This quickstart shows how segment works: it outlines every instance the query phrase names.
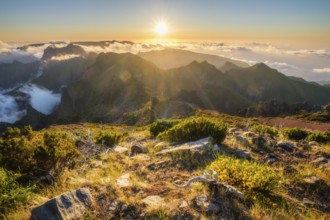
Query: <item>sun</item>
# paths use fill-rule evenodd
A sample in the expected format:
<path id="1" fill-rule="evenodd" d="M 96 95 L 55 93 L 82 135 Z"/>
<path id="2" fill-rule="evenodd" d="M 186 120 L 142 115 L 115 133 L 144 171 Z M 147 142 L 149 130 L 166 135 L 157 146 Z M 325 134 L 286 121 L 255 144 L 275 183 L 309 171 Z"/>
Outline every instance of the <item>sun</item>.
<path id="1" fill-rule="evenodd" d="M 162 36 L 167 34 L 168 30 L 167 24 L 165 23 L 166 22 L 160 21 L 156 24 L 155 29 L 155 30 L 157 34 Z"/>

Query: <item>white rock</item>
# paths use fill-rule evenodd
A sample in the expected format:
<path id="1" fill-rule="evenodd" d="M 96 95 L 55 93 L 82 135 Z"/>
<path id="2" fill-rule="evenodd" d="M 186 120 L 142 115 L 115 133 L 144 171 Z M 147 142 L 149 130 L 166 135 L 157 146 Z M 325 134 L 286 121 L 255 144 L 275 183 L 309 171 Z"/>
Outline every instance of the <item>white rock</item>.
<path id="1" fill-rule="evenodd" d="M 141 200 L 146 204 L 146 205 L 154 207 L 164 206 L 165 204 L 165 200 L 161 197 L 157 195 L 151 195 L 153 196 L 149 196 Z"/>
<path id="2" fill-rule="evenodd" d="M 123 188 L 132 186 L 132 183 L 129 181 L 130 175 L 131 174 L 127 173 L 123 175 L 118 178 L 116 182 L 119 188 Z"/>
<path id="3" fill-rule="evenodd" d="M 127 153 L 128 151 L 129 150 L 125 147 L 117 146 L 116 145 L 113 149 L 114 152 L 119 153 Z"/>
<path id="4" fill-rule="evenodd" d="M 157 154 L 161 154 L 178 151 L 188 151 L 186 150 L 195 151 L 200 151 L 209 148 L 213 149 L 213 147 L 211 139 L 212 139 L 211 137 L 207 137 L 196 141 L 189 142 L 179 145 L 172 147 L 173 148 L 163 150 L 157 153 Z"/>

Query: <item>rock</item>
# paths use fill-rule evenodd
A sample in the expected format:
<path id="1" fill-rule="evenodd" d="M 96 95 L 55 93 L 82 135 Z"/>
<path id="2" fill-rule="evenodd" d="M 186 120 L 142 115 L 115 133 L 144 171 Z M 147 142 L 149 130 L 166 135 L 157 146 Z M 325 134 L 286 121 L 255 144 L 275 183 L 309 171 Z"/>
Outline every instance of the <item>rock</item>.
<path id="1" fill-rule="evenodd" d="M 247 137 L 254 137 L 256 134 L 254 132 L 248 131 L 249 132 L 244 132 L 243 135 Z"/>
<path id="2" fill-rule="evenodd" d="M 307 144 L 311 147 L 318 147 L 319 145 L 319 143 L 315 141 L 311 141 Z"/>
<path id="3" fill-rule="evenodd" d="M 131 154 L 135 155 L 136 154 L 147 153 L 148 151 L 147 147 L 143 146 L 133 145 L 131 148 Z"/>
<path id="4" fill-rule="evenodd" d="M 244 145 L 244 146 L 248 146 L 249 144 L 247 139 L 240 135 L 236 135 L 235 138 L 236 142 L 238 142 Z"/>
<path id="5" fill-rule="evenodd" d="M 306 198 L 303 198 L 303 204 L 306 206 L 310 207 L 314 206 L 315 203 L 312 201 Z"/>
<path id="6" fill-rule="evenodd" d="M 64 219 L 62 220 L 78 219 L 83 216 L 86 209 L 92 202 L 92 198 L 90 192 L 88 188 L 81 188 L 76 190 L 62 194 L 54 198 L 39 206 L 32 209 L 31 216 L 31 220 L 55 220 Z"/>
<path id="7" fill-rule="evenodd" d="M 185 201 L 182 201 L 179 207 L 180 208 L 182 209 L 185 208 L 189 206 L 188 202 L 184 200 Z"/>
<path id="8" fill-rule="evenodd" d="M 195 199 L 195 202 L 197 206 L 202 206 L 203 204 L 204 203 L 208 201 L 208 196 L 206 195 L 199 195 L 201 196 L 197 196 Z"/>
<path id="9" fill-rule="evenodd" d="M 125 147 L 117 146 L 116 145 L 113 149 L 114 152 L 121 154 L 121 153 L 125 153 L 125 155 L 128 151 L 129 150 Z"/>
<path id="10" fill-rule="evenodd" d="M 236 155 L 241 158 L 248 159 L 252 158 L 251 157 L 250 152 L 246 151 L 247 150 L 237 149 L 236 151 Z"/>
<path id="11" fill-rule="evenodd" d="M 281 141 L 277 143 L 277 147 L 279 147 L 284 150 L 288 152 L 293 152 L 294 150 L 294 145 L 292 143 L 288 142 L 285 142 Z"/>
<path id="12" fill-rule="evenodd" d="M 123 175 L 118 178 L 116 182 L 119 188 L 123 188 L 132 186 L 132 183 L 129 181 L 130 175 L 131 174 L 127 173 Z"/>
<path id="13" fill-rule="evenodd" d="M 163 154 L 178 151 L 188 151 L 186 150 L 195 151 L 199 151 L 207 149 L 213 149 L 212 140 L 212 138 L 211 137 L 207 137 L 199 140 L 186 143 L 179 145 L 176 146 L 169 149 L 165 149 L 157 153 L 158 154 Z"/>
<path id="14" fill-rule="evenodd" d="M 148 206 L 155 207 L 164 206 L 165 204 L 165 200 L 161 197 L 157 195 L 151 195 L 153 196 L 149 196 L 141 200 Z"/>
<path id="15" fill-rule="evenodd" d="M 230 133 L 234 133 L 238 131 L 238 128 L 229 128 L 228 131 Z"/>
<path id="16" fill-rule="evenodd" d="M 315 176 L 311 175 L 312 176 L 308 176 L 304 178 L 304 182 L 311 185 L 316 185 L 322 181 L 321 179 Z"/>
<path id="17" fill-rule="evenodd" d="M 252 144 L 258 147 L 262 147 L 266 145 L 267 142 L 266 139 L 260 136 L 258 137 L 253 137 L 252 140 Z"/>
<path id="18" fill-rule="evenodd" d="M 197 207 L 198 207 L 209 214 L 215 214 L 219 212 L 220 210 L 220 209 L 219 205 L 212 203 L 208 202 L 208 198 L 207 195 L 200 195 L 195 198 L 195 203 Z"/>
<path id="19" fill-rule="evenodd" d="M 214 144 L 213 149 L 213 151 L 218 152 L 220 151 L 220 148 L 218 144 Z"/>
<path id="20" fill-rule="evenodd" d="M 312 164 L 316 166 L 317 166 L 328 163 L 328 159 L 324 157 L 320 157 L 310 162 Z"/>
<path id="21" fill-rule="evenodd" d="M 151 157 L 145 154 L 138 154 L 134 156 L 133 159 L 143 161 L 147 161 L 151 160 Z"/>

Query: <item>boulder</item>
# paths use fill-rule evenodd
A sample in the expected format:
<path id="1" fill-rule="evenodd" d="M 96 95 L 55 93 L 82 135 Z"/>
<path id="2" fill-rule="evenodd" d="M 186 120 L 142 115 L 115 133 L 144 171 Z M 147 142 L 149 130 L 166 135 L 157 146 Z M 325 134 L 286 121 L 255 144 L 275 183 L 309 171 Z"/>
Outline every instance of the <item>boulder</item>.
<path id="1" fill-rule="evenodd" d="M 121 154 L 121 153 L 126 154 L 128 151 L 129 150 L 125 147 L 117 146 L 116 145 L 113 149 L 114 152 Z"/>
<path id="2" fill-rule="evenodd" d="M 134 145 L 131 147 L 131 154 L 135 155 L 136 154 L 147 153 L 148 151 L 147 147 L 144 146 Z"/>
<path id="3" fill-rule="evenodd" d="M 237 149 L 236 151 L 236 155 L 241 158 L 248 159 L 252 158 L 251 157 L 250 152 L 246 151 L 248 150 Z"/>
<path id="4" fill-rule="evenodd" d="M 123 188 L 132 186 L 132 183 L 129 181 L 130 175 L 131 174 L 127 173 L 123 175 L 118 178 L 116 182 L 119 188 Z"/>
<path id="5" fill-rule="evenodd" d="M 247 137 L 253 137 L 257 135 L 253 132 L 249 131 L 248 132 L 244 132 L 243 135 Z"/>
<path id="6" fill-rule="evenodd" d="M 81 218 L 86 210 L 86 208 L 90 205 L 92 201 L 92 197 L 88 188 L 81 188 L 76 190 L 62 194 L 54 198 L 39 206 L 32 209 L 31 216 L 30 220 L 66 220 L 77 219 Z"/>
<path id="7" fill-rule="evenodd" d="M 244 145 L 244 146 L 248 146 L 249 144 L 248 140 L 242 136 L 240 135 L 236 135 L 235 138 L 236 142 L 237 142 Z"/>
<path id="8" fill-rule="evenodd" d="M 177 151 L 199 151 L 207 149 L 214 149 L 214 147 L 212 143 L 212 138 L 210 137 L 206 138 L 205 138 L 195 141 L 189 142 L 179 145 L 173 147 L 168 149 L 165 149 L 157 153 L 158 154 L 162 154 L 169 153 Z"/>
<path id="9" fill-rule="evenodd" d="M 293 152 L 294 150 L 294 145 L 290 142 L 285 142 L 281 141 L 277 143 L 277 147 L 278 147 L 288 152 Z"/>
<path id="10" fill-rule="evenodd" d="M 252 140 L 252 144 L 258 147 L 263 147 L 265 146 L 267 142 L 265 138 L 260 136 L 258 137 L 253 137 Z"/>
<path id="11" fill-rule="evenodd" d="M 311 147 L 318 147 L 319 145 L 319 143 L 315 141 L 311 141 L 307 144 Z"/>
<path id="12" fill-rule="evenodd" d="M 141 200 L 148 206 L 153 207 L 155 207 L 164 206 L 165 204 L 165 200 L 161 197 L 157 195 L 152 195 L 150 196 L 149 196 Z"/>
<path id="13" fill-rule="evenodd" d="M 210 214 L 215 214 L 219 212 L 220 210 L 220 206 L 214 203 L 208 202 L 208 198 L 207 195 L 200 195 L 195 198 L 195 202 L 196 206 L 202 210 L 202 211 L 207 213 Z"/>

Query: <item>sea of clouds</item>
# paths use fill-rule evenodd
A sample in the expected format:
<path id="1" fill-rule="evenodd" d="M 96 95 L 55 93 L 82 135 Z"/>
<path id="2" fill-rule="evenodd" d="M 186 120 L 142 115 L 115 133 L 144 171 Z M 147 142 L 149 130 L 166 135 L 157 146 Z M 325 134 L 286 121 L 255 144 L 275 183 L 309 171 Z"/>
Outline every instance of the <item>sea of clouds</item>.
<path id="1" fill-rule="evenodd" d="M 301 77 L 309 81 L 315 81 L 330 80 L 330 50 L 321 48 L 313 49 L 295 48 L 295 49 L 276 46 L 271 44 L 254 42 L 250 43 L 230 43 L 190 42 L 179 42 L 173 43 L 169 42 L 153 43 L 139 43 L 116 42 L 101 46 L 88 46 L 77 43 L 75 44 L 80 46 L 87 52 L 101 53 L 102 52 L 131 53 L 136 54 L 153 50 L 161 50 L 167 47 L 188 50 L 195 52 L 217 55 L 247 62 L 251 65 L 262 62 L 275 69 L 287 75 L 292 76 Z M 15 60 L 21 62 L 26 63 L 40 60 L 44 51 L 48 46 L 61 47 L 67 46 L 69 42 L 50 42 L 37 46 L 28 46 L 25 51 L 18 49 L 19 46 L 27 45 L 27 43 L 5 43 L 0 40 L 0 63 L 10 63 Z M 38 111 L 44 114 L 50 114 L 60 101 L 61 95 L 27 82 L 27 84 L 21 87 L 20 91 L 28 95 L 31 106 Z M 0 122 L 12 123 L 22 118 L 27 112 L 20 109 L 14 97 L 7 95 L 0 87 Z M 75 54 L 68 54 L 56 57 L 52 57 L 52 61 L 61 61 L 75 58 L 79 56 Z M 42 73 L 42 67 L 35 75 L 39 77 Z"/>

